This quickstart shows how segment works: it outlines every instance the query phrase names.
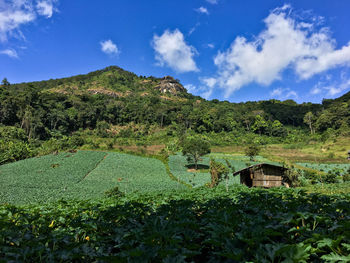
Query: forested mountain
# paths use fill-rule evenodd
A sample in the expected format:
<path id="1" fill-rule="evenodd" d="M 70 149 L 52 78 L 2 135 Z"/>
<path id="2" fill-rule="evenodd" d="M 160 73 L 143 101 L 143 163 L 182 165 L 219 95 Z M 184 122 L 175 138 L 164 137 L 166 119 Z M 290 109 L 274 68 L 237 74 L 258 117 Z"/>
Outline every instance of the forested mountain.
<path id="1" fill-rule="evenodd" d="M 350 101 L 350 93 L 334 100 L 324 100 L 323 104 L 316 104 L 308 103 L 298 104 L 291 100 L 282 101 L 274 100 L 239 103 L 233 103 L 215 100 L 208 101 L 202 98 L 189 94 L 179 81 L 169 77 L 160 78 L 139 76 L 115 66 L 111 66 L 88 74 L 59 79 L 27 83 L 11 84 L 4 79 L 0 88 L 0 124 L 5 125 L 22 127 L 30 138 L 48 139 L 53 131 L 68 135 L 77 130 L 89 128 L 94 129 L 99 122 L 106 122 L 112 125 L 125 125 L 132 122 L 138 124 L 156 124 L 162 127 L 173 125 L 179 125 L 199 133 L 206 132 L 229 132 L 234 130 L 254 132 L 271 136 L 284 136 L 286 132 L 285 126 L 307 129 L 311 125 L 317 131 L 321 132 L 331 128 L 338 129 L 350 125 L 349 109 Z M 307 112 L 310 118 L 304 119 Z"/>

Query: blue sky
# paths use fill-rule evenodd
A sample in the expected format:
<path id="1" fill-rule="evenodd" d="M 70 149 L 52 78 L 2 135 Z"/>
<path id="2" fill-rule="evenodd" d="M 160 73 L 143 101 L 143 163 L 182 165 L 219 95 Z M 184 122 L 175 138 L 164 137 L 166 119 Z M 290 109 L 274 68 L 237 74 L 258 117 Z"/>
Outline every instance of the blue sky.
<path id="1" fill-rule="evenodd" d="M 58 78 L 87 73 L 111 65 L 116 65 L 140 75 L 161 77 L 167 75 L 180 79 L 183 85 L 192 93 L 210 99 L 217 99 L 235 102 L 272 99 L 319 102 L 324 98 L 336 98 L 350 90 L 350 15 L 350 1 L 346 0 L 327 1 L 323 0 L 294 1 L 264 0 L 192 0 L 104 0 L 96 1 L 76 0 L 72 1 L 60 0 L 0 0 L 0 79 L 6 77 L 12 83 Z"/>

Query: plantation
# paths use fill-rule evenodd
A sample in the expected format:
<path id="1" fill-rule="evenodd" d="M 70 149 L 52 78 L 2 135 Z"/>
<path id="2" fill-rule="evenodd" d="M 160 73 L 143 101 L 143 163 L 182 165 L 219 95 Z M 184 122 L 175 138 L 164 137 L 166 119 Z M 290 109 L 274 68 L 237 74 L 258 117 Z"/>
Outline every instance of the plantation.
<path id="1" fill-rule="evenodd" d="M 249 189 L 240 185 L 226 192 L 224 188 L 187 190 L 177 193 L 163 193 L 147 195 L 131 195 L 118 199 L 105 199 L 98 202 L 60 202 L 52 205 L 16 207 L 7 204 L 0 208 L 0 256 L 3 261 L 19 261 L 42 262 L 54 261 L 63 262 L 79 261 L 90 262 L 94 261 L 109 262 L 265 262 L 348 262 L 350 258 L 350 195 L 326 196 L 306 193 L 300 190 L 286 189 Z"/>
<path id="2" fill-rule="evenodd" d="M 0 202 L 22 204 L 52 201 L 63 199 L 96 199 L 104 196 L 106 191 L 117 187 L 124 193 L 137 192 L 146 192 L 183 189 L 185 186 L 171 179 L 167 173 L 162 162 L 156 159 L 141 157 L 127 154 L 111 153 L 92 151 L 79 151 L 75 153 L 63 153 L 28 159 L 13 163 L 0 166 L 0 181 L 1 185 L 0 194 Z"/>
<path id="3" fill-rule="evenodd" d="M 28 159 L 0 166 L 0 182 L 1 186 L 0 193 L 0 202 L 21 203 L 43 202 L 57 200 L 63 197 L 66 190 L 84 179 L 86 175 L 94 169 L 103 159 L 106 153 L 89 151 L 79 151 L 75 153 L 61 153 L 57 155 L 50 155 Z"/>

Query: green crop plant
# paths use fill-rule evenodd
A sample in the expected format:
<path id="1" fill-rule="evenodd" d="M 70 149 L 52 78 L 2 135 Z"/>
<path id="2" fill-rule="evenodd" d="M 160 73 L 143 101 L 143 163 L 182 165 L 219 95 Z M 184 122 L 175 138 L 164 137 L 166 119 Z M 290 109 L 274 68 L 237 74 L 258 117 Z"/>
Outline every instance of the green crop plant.
<path id="1" fill-rule="evenodd" d="M 220 186 L 214 189 L 202 188 L 176 192 L 168 191 L 138 195 L 133 194 L 118 198 L 103 199 L 96 201 L 62 201 L 44 205 L 20 206 L 4 205 L 0 206 L 0 259 L 5 262 L 231 262 L 350 262 L 350 196 L 345 194 L 332 196 L 306 194 L 303 190 L 278 188 L 268 190 L 241 186 L 229 189 L 227 193 L 225 188 Z"/>

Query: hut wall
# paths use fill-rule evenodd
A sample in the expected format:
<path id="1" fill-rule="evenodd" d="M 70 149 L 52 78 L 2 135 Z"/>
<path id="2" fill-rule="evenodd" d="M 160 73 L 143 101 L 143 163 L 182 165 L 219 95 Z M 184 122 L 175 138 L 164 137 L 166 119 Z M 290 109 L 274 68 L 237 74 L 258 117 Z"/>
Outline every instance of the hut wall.
<path id="1" fill-rule="evenodd" d="M 273 187 L 277 187 L 282 185 L 282 176 L 283 172 L 280 168 L 276 167 L 264 166 L 257 169 L 256 169 L 254 173 L 254 177 L 252 185 L 253 186 L 268 187 L 266 188 Z"/>

